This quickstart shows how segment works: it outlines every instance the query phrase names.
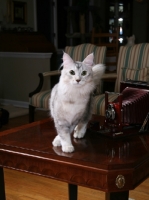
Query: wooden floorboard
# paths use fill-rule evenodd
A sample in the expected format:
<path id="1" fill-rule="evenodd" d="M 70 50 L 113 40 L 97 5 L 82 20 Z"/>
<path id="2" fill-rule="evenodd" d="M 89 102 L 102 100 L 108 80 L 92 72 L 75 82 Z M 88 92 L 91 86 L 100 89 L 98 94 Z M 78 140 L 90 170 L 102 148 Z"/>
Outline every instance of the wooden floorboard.
<path id="1" fill-rule="evenodd" d="M 6 192 L 6 200 L 67 200 L 68 198 L 68 191 L 67 184 L 62 182 L 42 177 L 29 174 L 26 173 L 8 169 L 4 169 L 5 182 Z M 105 194 L 104 192 L 82 187 L 79 187 L 78 198 L 78 200 L 104 200 Z M 133 191 L 130 191 L 130 197 L 131 199 L 140 200 L 148 200 L 149 198 L 149 179 L 145 181 Z M 15 118 L 9 120 L 9 123 L 0 128 L 0 132 L 11 128 L 26 124 L 28 123 L 28 115 L 27 115 Z M 43 119 L 48 117 L 50 113 L 43 111 L 36 111 L 35 117 L 35 121 Z"/>

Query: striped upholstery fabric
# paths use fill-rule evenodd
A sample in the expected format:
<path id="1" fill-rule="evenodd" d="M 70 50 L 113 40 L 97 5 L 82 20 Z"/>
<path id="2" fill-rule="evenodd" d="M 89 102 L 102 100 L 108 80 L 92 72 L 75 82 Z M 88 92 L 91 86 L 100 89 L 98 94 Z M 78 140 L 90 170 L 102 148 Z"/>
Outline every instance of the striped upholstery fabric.
<path id="1" fill-rule="evenodd" d="M 71 56 L 73 60 L 78 61 L 83 61 L 86 56 L 93 52 L 94 52 L 94 63 L 96 64 L 101 63 L 105 63 L 106 49 L 106 47 L 100 47 L 90 44 L 80 44 L 82 45 L 74 46 L 75 47 L 68 46 L 65 48 L 65 52 Z M 31 97 L 29 99 L 29 104 L 35 107 L 49 109 L 49 106 L 50 90 L 46 90 L 35 94 Z"/>
<path id="2" fill-rule="evenodd" d="M 50 90 L 45 90 L 47 91 L 43 91 L 35 94 L 30 98 L 29 99 L 29 104 L 35 107 L 49 109 L 49 102 L 50 94 Z"/>
<path id="3" fill-rule="evenodd" d="M 100 94 L 102 95 L 98 95 L 94 97 L 93 112 L 93 114 L 104 116 L 105 116 L 105 94 Z M 109 102 L 110 102 L 114 101 L 117 97 L 117 94 L 113 93 L 110 93 L 108 97 L 109 97 Z"/>
<path id="4" fill-rule="evenodd" d="M 149 68 L 145 67 L 141 69 L 124 68 L 122 68 L 122 79 L 120 79 L 124 81 L 129 79 L 133 80 L 137 80 L 135 79 L 142 81 L 147 81 L 148 70 Z"/>
<path id="5" fill-rule="evenodd" d="M 116 81 L 115 90 L 115 92 L 119 92 L 120 88 L 120 82 L 123 78 L 124 77 L 124 73 L 126 73 L 126 68 L 132 69 L 136 69 L 135 76 L 134 74 L 135 80 L 139 80 L 138 69 L 140 69 L 144 68 L 149 67 L 149 43 L 140 43 L 142 44 L 138 44 L 131 47 L 123 46 L 120 48 L 118 60 L 118 64 L 117 68 L 118 70 L 117 72 L 119 75 Z M 127 78 L 129 78 L 128 75 Z"/>
<path id="6" fill-rule="evenodd" d="M 94 63 L 97 64 L 101 63 L 103 64 L 105 63 L 106 55 L 106 47 L 104 46 L 99 46 L 101 47 L 92 44 L 86 43 L 87 44 L 82 44 L 77 46 L 71 47 L 73 46 L 66 46 L 65 51 L 66 53 L 70 55 L 73 60 L 78 61 L 83 61 L 85 57 L 91 53 L 95 52 L 94 53 Z"/>
<path id="7" fill-rule="evenodd" d="M 120 81 L 122 81 L 125 76 L 127 72 L 127 78 L 133 77 L 132 76 L 132 68 L 133 69 L 135 74 L 133 76 L 134 77 L 136 78 L 133 80 L 139 80 L 141 79 L 145 81 L 146 79 L 146 75 L 143 75 L 140 79 L 139 71 L 140 73 L 142 68 L 146 74 L 148 70 L 145 69 L 149 69 L 149 43 L 140 43 L 142 44 L 137 44 L 133 46 L 130 47 L 126 46 L 121 46 L 119 52 L 118 60 L 117 69 L 118 78 L 117 78 L 115 86 L 115 91 L 113 91 L 118 93 L 120 90 Z M 104 116 L 105 114 L 105 103 L 104 94 L 103 94 L 95 97 L 94 98 L 94 105 L 93 114 L 96 114 Z M 113 94 L 109 95 L 109 102 L 114 100 L 117 96 L 117 94 Z M 125 69 L 127 68 L 128 70 Z"/>

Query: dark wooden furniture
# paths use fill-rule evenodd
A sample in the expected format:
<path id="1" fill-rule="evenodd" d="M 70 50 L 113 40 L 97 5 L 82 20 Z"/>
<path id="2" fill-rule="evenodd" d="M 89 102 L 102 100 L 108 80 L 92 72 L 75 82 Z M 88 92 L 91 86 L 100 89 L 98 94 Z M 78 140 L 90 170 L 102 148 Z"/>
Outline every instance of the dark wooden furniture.
<path id="1" fill-rule="evenodd" d="M 56 53 L 56 49 L 53 44 L 49 41 L 47 39 L 44 35 L 37 32 L 0 32 L 0 51 L 3 52 L 45 52 Z"/>
<path id="2" fill-rule="evenodd" d="M 77 185 L 92 188 L 106 192 L 106 200 L 128 200 L 129 190 L 132 190 L 147 178 L 149 174 L 149 134 L 137 135 L 131 135 L 128 137 L 114 139 L 103 136 L 93 132 L 88 131 L 85 137 L 80 140 L 73 139 L 73 143 L 75 147 L 75 153 L 63 153 L 60 147 L 55 148 L 51 145 L 56 133 L 52 119 L 45 119 L 45 120 L 29 124 L 2 132 L 0 138 L 0 199 L 5 200 L 5 198 L 3 168 L 8 168 L 22 171 L 62 181 L 67 182 L 69 186 L 69 200 L 77 200 Z"/>
<path id="3" fill-rule="evenodd" d="M 96 45 L 99 46 L 105 46 L 107 47 L 106 60 L 106 67 L 113 66 L 115 66 L 115 70 L 116 70 L 118 57 L 119 45 L 119 28 L 117 28 L 119 27 L 115 28 L 114 32 L 110 33 L 109 32 L 105 33 L 104 34 L 101 30 L 97 32 L 94 27 L 92 30 L 91 37 L 91 43 Z M 108 68 L 107 69 L 108 71 Z"/>

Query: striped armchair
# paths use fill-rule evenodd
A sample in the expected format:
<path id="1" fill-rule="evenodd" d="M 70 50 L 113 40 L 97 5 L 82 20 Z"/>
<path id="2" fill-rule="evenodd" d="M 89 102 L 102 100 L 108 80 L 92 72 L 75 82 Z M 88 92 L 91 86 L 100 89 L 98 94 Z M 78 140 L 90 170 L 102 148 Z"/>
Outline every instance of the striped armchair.
<path id="1" fill-rule="evenodd" d="M 33 122 L 34 120 L 34 114 L 35 108 L 40 108 L 49 109 L 48 100 L 49 102 L 50 94 L 50 88 L 45 90 L 43 87 L 45 84 L 45 79 L 49 79 L 50 76 L 59 75 L 60 75 L 60 71 L 56 70 L 57 71 L 51 71 L 43 73 L 39 73 L 39 75 L 40 81 L 38 86 L 34 92 L 29 93 L 29 122 Z M 95 64 L 102 63 L 104 64 L 105 63 L 106 53 L 106 47 L 103 46 L 101 47 L 95 45 L 89 44 L 83 44 L 76 46 L 72 47 L 67 45 L 64 51 L 69 54 L 72 58 L 73 60 L 78 61 L 83 61 L 86 56 L 93 52 L 94 52 L 94 60 Z"/>
<path id="2" fill-rule="evenodd" d="M 115 93 L 119 93 L 120 91 L 120 82 L 129 79 L 143 81 L 149 81 L 149 43 L 140 43 L 142 44 L 137 44 L 133 46 L 130 47 L 126 46 L 121 46 L 119 51 L 117 67 L 117 77 L 115 85 Z M 105 116 L 105 94 L 100 94 L 102 95 L 95 96 L 94 99 L 94 103 L 93 114 L 103 116 Z M 115 94 L 110 94 L 109 97 L 109 101 L 113 102 L 112 101 L 118 96 Z"/>

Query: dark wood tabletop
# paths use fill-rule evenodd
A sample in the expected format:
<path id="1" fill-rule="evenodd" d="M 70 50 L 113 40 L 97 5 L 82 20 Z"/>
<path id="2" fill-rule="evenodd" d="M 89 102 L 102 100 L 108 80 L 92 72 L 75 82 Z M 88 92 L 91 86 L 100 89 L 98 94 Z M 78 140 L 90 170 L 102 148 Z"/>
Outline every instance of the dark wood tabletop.
<path id="1" fill-rule="evenodd" d="M 100 190 L 106 192 L 106 199 L 115 200 L 115 199 L 128 200 L 129 190 L 132 190 L 147 178 L 149 174 L 149 134 L 139 134 L 116 138 L 111 138 L 92 131 L 88 131 L 83 139 L 72 139 L 75 150 L 73 153 L 63 153 L 60 147 L 53 147 L 52 142 L 56 134 L 54 124 L 51 119 L 47 119 L 29 124 L 16 128 L 1 132 L 0 135 L 0 170 L 4 167 L 22 171 L 55 179 L 69 183 L 70 189 L 78 185 Z M 114 196 L 118 195 L 117 198 Z"/>

